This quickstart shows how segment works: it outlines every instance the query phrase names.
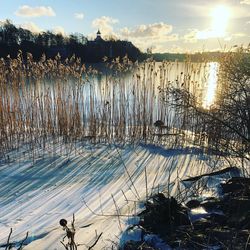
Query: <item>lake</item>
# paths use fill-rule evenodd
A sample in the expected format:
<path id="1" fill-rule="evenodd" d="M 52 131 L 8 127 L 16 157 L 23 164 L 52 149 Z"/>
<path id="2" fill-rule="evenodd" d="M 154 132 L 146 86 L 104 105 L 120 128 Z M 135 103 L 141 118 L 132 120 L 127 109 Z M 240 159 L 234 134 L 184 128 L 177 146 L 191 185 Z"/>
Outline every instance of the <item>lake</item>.
<path id="1" fill-rule="evenodd" d="M 129 65 L 124 68 L 118 64 L 107 70 L 100 66 L 98 72 L 92 68 L 77 81 L 69 78 L 55 77 L 47 77 L 31 80 L 27 83 L 17 87 L 9 87 L 1 90 L 3 115 L 7 118 L 6 127 L 7 133 L 15 135 L 20 141 L 20 134 L 27 139 L 27 134 L 33 138 L 47 138 L 53 135 L 69 137 L 77 139 L 86 138 L 92 138 L 102 140 L 117 140 L 122 141 L 127 139 L 132 140 L 144 138 L 153 138 L 157 132 L 154 123 L 158 120 L 163 121 L 166 128 L 171 129 L 183 129 L 183 118 L 171 105 L 171 97 L 166 97 L 166 90 L 172 87 L 178 87 L 185 88 L 195 95 L 197 100 L 203 108 L 207 109 L 213 104 L 216 94 L 217 78 L 219 67 L 218 63 L 165 62 L 161 63 L 153 62 L 147 62 L 137 65 Z"/>

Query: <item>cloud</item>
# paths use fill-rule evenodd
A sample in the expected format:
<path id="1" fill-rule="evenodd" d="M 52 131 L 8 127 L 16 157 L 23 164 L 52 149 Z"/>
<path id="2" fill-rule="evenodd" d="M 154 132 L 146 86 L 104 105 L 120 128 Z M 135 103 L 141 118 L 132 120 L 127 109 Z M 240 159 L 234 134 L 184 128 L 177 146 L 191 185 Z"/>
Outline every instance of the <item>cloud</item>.
<path id="1" fill-rule="evenodd" d="M 231 41 L 239 38 L 239 39 L 249 36 L 245 33 L 243 33 L 239 32 L 239 33 L 230 34 L 230 35 L 224 38 L 224 41 Z"/>
<path id="2" fill-rule="evenodd" d="M 66 33 L 63 27 L 59 26 L 55 27 L 54 27 L 52 31 L 54 32 L 52 33 L 59 34 L 60 34 L 64 36 L 66 35 Z"/>
<path id="3" fill-rule="evenodd" d="M 135 38 L 142 37 L 155 37 L 164 36 L 172 32 L 173 28 L 172 25 L 169 25 L 162 22 L 158 23 L 157 23 L 146 25 L 140 25 L 138 26 L 134 29 L 130 30 L 127 28 L 125 28 L 121 31 L 124 36 L 135 37 Z"/>
<path id="4" fill-rule="evenodd" d="M 189 32 L 183 36 L 183 39 L 185 43 L 195 43 L 199 40 L 205 40 L 213 38 L 227 38 L 228 36 L 227 32 L 223 30 L 217 29 L 219 30 L 214 29 L 210 29 L 202 30 L 201 31 L 197 29 L 189 29 Z"/>
<path id="5" fill-rule="evenodd" d="M 196 43 L 197 41 L 197 33 L 200 32 L 196 29 L 189 29 L 189 32 L 186 34 L 185 34 L 183 38 L 185 43 Z"/>
<path id="6" fill-rule="evenodd" d="M 32 22 L 27 22 L 25 23 L 20 25 L 21 28 L 26 29 L 34 33 L 39 33 L 43 31 L 43 30 L 34 23 Z"/>
<path id="7" fill-rule="evenodd" d="M 31 7 L 27 5 L 24 5 L 20 7 L 19 8 L 15 13 L 15 15 L 23 17 L 33 17 L 50 16 L 54 16 L 56 15 L 54 11 L 51 7 L 40 6 L 36 7 Z"/>
<path id="8" fill-rule="evenodd" d="M 240 33 L 236 33 L 231 36 L 238 37 L 246 37 L 248 35 L 246 33 L 242 33 L 238 32 Z"/>
<path id="9" fill-rule="evenodd" d="M 146 50 L 148 48 L 152 48 L 156 51 L 160 51 L 163 46 L 166 45 L 162 44 L 170 41 L 175 41 L 179 40 L 178 34 L 172 33 L 173 29 L 173 26 L 162 22 L 145 25 L 146 24 L 139 25 L 133 28 L 124 27 L 124 28 L 117 30 L 114 29 L 114 25 L 118 23 L 118 20 L 111 17 L 105 16 L 95 19 L 92 23 L 92 27 L 96 29 L 100 29 L 102 36 L 106 36 L 113 37 L 124 40 L 129 40 L 139 48 L 142 50 Z M 90 34 L 90 38 L 94 38 L 94 34 Z M 157 43 L 157 48 L 155 47 Z"/>
<path id="10" fill-rule="evenodd" d="M 75 19 L 83 20 L 84 18 L 84 14 L 82 13 L 75 13 L 74 15 Z"/>
<path id="11" fill-rule="evenodd" d="M 187 49 L 183 48 L 183 46 L 181 47 L 176 45 L 172 45 L 172 47 L 168 48 L 168 52 L 173 53 L 191 53 L 191 51 Z"/>
<path id="12" fill-rule="evenodd" d="M 232 10 L 231 13 L 232 13 L 231 15 L 231 19 L 238 19 L 250 17 L 250 13 L 247 7 L 246 7 L 242 5 L 237 5 L 239 6 L 232 6 L 231 9 Z M 250 4 L 250 1 L 249 2 Z"/>
<path id="13" fill-rule="evenodd" d="M 145 51 L 149 48 L 152 48 L 154 52 L 164 52 L 169 45 L 168 42 L 179 41 L 179 35 L 173 32 L 173 26 L 169 24 L 162 22 L 147 24 L 143 24 L 136 26 L 132 28 L 128 27 L 125 27 L 121 29 L 115 29 L 115 25 L 120 21 L 111 17 L 103 16 L 92 21 L 92 27 L 96 29 L 100 29 L 103 37 L 107 36 L 110 37 L 114 37 L 118 39 L 130 41 L 141 50 Z M 89 34 L 90 39 L 92 39 L 96 36 L 93 34 Z"/>
<path id="14" fill-rule="evenodd" d="M 146 25 L 144 24 L 137 26 L 133 28 L 129 28 L 125 27 L 119 31 L 119 35 L 122 39 L 126 39 L 131 41 L 138 47 L 142 50 L 146 50 L 148 48 L 153 48 L 153 51 L 163 51 L 162 48 L 167 44 L 164 44 L 171 41 L 175 41 L 179 40 L 179 38 L 178 34 L 172 33 L 173 29 L 173 26 L 162 22 L 158 22 L 160 23 L 155 23 Z"/>
<path id="15" fill-rule="evenodd" d="M 0 20 L 0 27 L 5 25 L 6 21 Z"/>
<path id="16" fill-rule="evenodd" d="M 241 4 L 245 4 L 250 5 L 250 0 L 244 0 L 239 3 Z"/>
<path id="17" fill-rule="evenodd" d="M 111 17 L 106 16 L 102 16 L 102 17 L 95 19 L 92 23 L 92 27 L 96 29 L 100 29 L 101 33 L 105 35 L 112 35 L 113 33 L 113 25 L 118 23 L 119 22 L 118 19 L 115 19 Z"/>

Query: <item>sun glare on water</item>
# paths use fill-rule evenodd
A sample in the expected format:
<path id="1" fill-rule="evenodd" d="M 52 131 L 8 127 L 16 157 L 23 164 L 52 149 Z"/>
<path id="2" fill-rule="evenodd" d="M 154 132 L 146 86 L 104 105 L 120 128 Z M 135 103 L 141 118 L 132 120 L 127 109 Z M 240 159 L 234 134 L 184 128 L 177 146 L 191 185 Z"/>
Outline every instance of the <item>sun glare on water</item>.
<path id="1" fill-rule="evenodd" d="M 204 108 L 209 109 L 213 104 L 215 100 L 216 91 L 217 87 L 218 77 L 219 64 L 215 62 L 210 62 L 209 65 L 208 77 L 207 88 L 205 89 L 205 93 L 206 93 L 204 98 L 203 105 Z"/>

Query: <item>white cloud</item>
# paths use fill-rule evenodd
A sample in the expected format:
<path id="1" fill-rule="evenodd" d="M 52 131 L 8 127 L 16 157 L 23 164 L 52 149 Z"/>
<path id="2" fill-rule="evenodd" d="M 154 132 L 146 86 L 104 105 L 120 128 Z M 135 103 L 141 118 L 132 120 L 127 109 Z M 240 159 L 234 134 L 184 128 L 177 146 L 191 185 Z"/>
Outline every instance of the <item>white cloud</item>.
<path id="1" fill-rule="evenodd" d="M 200 32 L 196 29 L 189 29 L 189 32 L 186 34 L 185 34 L 183 38 L 185 43 L 196 43 L 197 41 L 197 33 Z"/>
<path id="2" fill-rule="evenodd" d="M 246 37 L 248 35 L 245 33 L 236 33 L 232 35 L 235 37 Z"/>
<path id="3" fill-rule="evenodd" d="M 64 28 L 60 26 L 55 27 L 53 29 L 53 33 L 58 34 L 60 34 L 64 36 L 66 35 Z"/>
<path id="4" fill-rule="evenodd" d="M 206 30 L 198 31 L 196 37 L 198 38 L 196 39 L 202 40 L 206 40 L 210 38 L 218 38 L 226 36 L 223 34 L 224 35 L 219 34 L 213 30 L 212 29 L 208 29 Z"/>
<path id="5" fill-rule="evenodd" d="M 43 30 L 34 23 L 32 22 L 27 22 L 25 23 L 20 25 L 21 28 L 29 30 L 34 33 L 39 33 L 43 31 Z"/>
<path id="6" fill-rule="evenodd" d="M 162 22 L 159 23 L 155 23 L 146 25 L 141 25 L 137 26 L 134 28 L 130 29 L 126 27 L 120 30 L 119 35 L 122 39 L 126 39 L 132 41 L 136 46 L 145 51 L 148 48 L 153 48 L 153 51 L 158 51 L 156 52 L 162 51 L 167 42 L 180 40 L 178 34 L 172 33 L 173 29 L 173 26 Z"/>
<path id="7" fill-rule="evenodd" d="M 74 15 L 75 19 L 83 20 L 84 18 L 84 14 L 82 13 L 75 13 Z"/>
<path id="8" fill-rule="evenodd" d="M 176 45 L 172 45 L 172 47 L 168 48 L 168 52 L 173 53 L 191 53 L 191 51 L 182 47 Z"/>
<path id="9" fill-rule="evenodd" d="M 250 5 L 250 0 L 243 0 L 239 3 L 244 4 Z"/>
<path id="10" fill-rule="evenodd" d="M 5 26 L 3 25 L 7 22 L 5 21 L 4 21 L 0 20 L 0 26 Z"/>
<path id="11" fill-rule="evenodd" d="M 132 37 L 136 37 L 134 38 L 141 37 L 162 37 L 172 32 L 173 28 L 172 25 L 169 25 L 162 22 L 158 23 L 157 23 L 146 25 L 140 25 L 138 26 L 134 29 L 130 30 L 127 28 L 122 29 L 121 31 L 122 35 Z"/>
<path id="12" fill-rule="evenodd" d="M 183 39 L 185 43 L 195 43 L 199 40 L 205 40 L 213 38 L 227 38 L 228 36 L 227 32 L 219 30 L 208 29 L 200 31 L 201 30 L 195 29 L 190 29 L 188 33 L 183 36 Z"/>
<path id="13" fill-rule="evenodd" d="M 106 16 L 102 16 L 102 17 L 95 19 L 92 23 L 92 27 L 96 29 L 100 29 L 101 33 L 105 35 L 113 35 L 113 25 L 119 22 L 118 19 L 115 19 L 111 17 Z"/>
<path id="14" fill-rule="evenodd" d="M 230 36 L 224 38 L 224 41 L 230 41 L 234 40 L 235 42 L 235 39 L 241 39 L 245 37 L 247 37 L 249 36 L 245 33 L 244 33 L 238 32 L 240 33 L 235 33 L 230 35 Z"/>
<path id="15" fill-rule="evenodd" d="M 114 29 L 114 25 L 118 23 L 118 20 L 111 17 L 103 16 L 92 21 L 92 27 L 96 29 L 100 29 L 103 37 L 113 37 L 124 40 L 129 40 L 139 48 L 142 50 L 146 50 L 148 48 L 154 48 L 154 51 L 159 51 L 165 46 L 164 43 L 171 41 L 175 41 L 179 40 L 178 34 L 171 33 L 173 29 L 172 25 L 167 24 L 162 22 L 145 25 L 146 24 L 139 25 L 133 28 L 124 27 L 123 29 L 117 30 Z M 90 34 L 89 37 L 94 39 L 95 35 L 94 34 Z M 158 43 L 157 48 L 155 47 Z"/>
<path id="16" fill-rule="evenodd" d="M 32 17 L 49 16 L 54 16 L 56 15 L 54 11 L 51 7 L 47 6 L 48 7 L 43 6 L 33 7 L 26 5 L 24 5 L 20 7 L 19 8 L 15 13 L 15 15 L 23 17 Z"/>
<path id="17" fill-rule="evenodd" d="M 156 44 L 158 45 L 153 45 L 150 47 L 148 48 L 151 49 L 153 53 L 159 53 L 163 51 L 164 50 L 164 46 L 162 45 L 160 45 Z"/>
<path id="18" fill-rule="evenodd" d="M 250 13 L 247 7 L 243 5 L 238 5 L 240 6 L 233 6 L 232 9 L 232 14 L 233 12 L 231 19 L 245 18 L 250 17 Z"/>

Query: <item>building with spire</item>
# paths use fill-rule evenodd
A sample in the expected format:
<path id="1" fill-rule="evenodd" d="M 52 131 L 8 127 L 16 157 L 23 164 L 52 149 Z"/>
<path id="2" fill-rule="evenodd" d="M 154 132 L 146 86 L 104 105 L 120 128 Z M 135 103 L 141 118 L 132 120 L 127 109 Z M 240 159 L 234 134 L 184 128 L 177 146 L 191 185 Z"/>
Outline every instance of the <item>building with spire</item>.
<path id="1" fill-rule="evenodd" d="M 94 41 L 97 42 L 101 42 L 105 41 L 102 39 L 100 30 L 98 29 L 97 33 L 95 34 L 97 35 Z"/>
<path id="2" fill-rule="evenodd" d="M 134 61 L 138 59 L 140 52 L 131 42 L 112 39 L 108 40 L 103 40 L 101 32 L 98 28 L 95 39 L 87 41 L 83 50 L 82 54 L 84 54 L 85 60 L 89 62 L 99 62 L 103 61 L 103 58 L 106 57 L 110 60 L 114 58 L 128 56 L 128 58 Z"/>

